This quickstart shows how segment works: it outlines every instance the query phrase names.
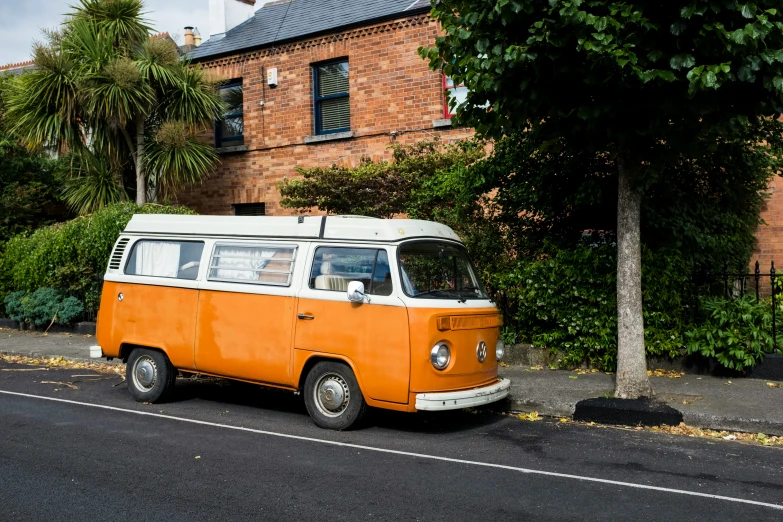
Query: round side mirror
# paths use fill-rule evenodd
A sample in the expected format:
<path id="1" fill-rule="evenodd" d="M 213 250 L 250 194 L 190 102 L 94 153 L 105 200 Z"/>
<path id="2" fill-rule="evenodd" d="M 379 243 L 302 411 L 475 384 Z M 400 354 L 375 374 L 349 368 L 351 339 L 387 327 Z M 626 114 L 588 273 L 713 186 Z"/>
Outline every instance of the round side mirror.
<path id="1" fill-rule="evenodd" d="M 361 302 L 365 299 L 364 287 L 363 283 L 359 281 L 352 281 L 348 283 L 347 292 L 347 296 L 349 301 L 354 302 Z"/>

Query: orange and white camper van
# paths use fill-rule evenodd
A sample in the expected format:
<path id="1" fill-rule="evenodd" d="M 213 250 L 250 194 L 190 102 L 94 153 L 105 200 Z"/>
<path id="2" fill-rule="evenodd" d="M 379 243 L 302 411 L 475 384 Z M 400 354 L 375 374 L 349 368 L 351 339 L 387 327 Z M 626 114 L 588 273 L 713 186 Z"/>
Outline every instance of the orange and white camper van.
<path id="1" fill-rule="evenodd" d="M 460 409 L 493 402 L 508 396 L 510 381 L 498 378 L 497 369 L 505 348 L 499 337 L 501 321 L 456 233 L 442 224 L 413 220 L 388 220 L 347 216 L 309 217 L 267 217 L 135 215 L 115 244 L 105 276 L 97 330 L 97 346 L 90 347 L 92 358 L 120 358 L 127 363 L 127 386 L 136 401 L 162 401 L 174 386 L 177 373 L 219 376 L 303 393 L 307 410 L 318 426 L 343 430 L 358 421 L 368 406 L 403 411 Z"/>

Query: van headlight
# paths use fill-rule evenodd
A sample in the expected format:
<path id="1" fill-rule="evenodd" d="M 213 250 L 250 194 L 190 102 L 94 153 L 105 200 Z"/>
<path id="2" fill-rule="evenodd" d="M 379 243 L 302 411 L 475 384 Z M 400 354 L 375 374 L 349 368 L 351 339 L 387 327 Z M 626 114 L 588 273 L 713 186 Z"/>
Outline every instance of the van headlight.
<path id="1" fill-rule="evenodd" d="M 450 350 L 447 344 L 441 341 L 434 346 L 431 351 L 431 364 L 438 370 L 444 370 L 448 365 L 450 361 Z"/>
<path id="2" fill-rule="evenodd" d="M 496 357 L 497 361 L 501 361 L 504 355 L 505 351 L 505 345 L 502 339 L 498 339 L 497 343 L 496 344 Z"/>

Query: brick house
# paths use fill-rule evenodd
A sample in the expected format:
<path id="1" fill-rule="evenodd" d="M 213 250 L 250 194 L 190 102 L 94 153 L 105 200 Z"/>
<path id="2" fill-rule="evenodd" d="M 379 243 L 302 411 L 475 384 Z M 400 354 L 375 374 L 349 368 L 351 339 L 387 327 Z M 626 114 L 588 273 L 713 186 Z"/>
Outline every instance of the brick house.
<path id="1" fill-rule="evenodd" d="M 432 44 L 439 28 L 429 16 L 430 0 L 286 0 L 268 3 L 256 11 L 255 0 L 210 0 L 211 33 L 209 39 L 189 53 L 191 59 L 229 82 L 220 89 L 230 108 L 222 124 L 215 127 L 215 142 L 222 159 L 218 172 L 201 185 L 180 192 L 178 201 L 206 214 L 290 214 L 279 205 L 278 180 L 296 175 L 294 166 L 327 166 L 333 164 L 356 164 L 363 155 L 376 159 L 390 157 L 387 147 L 392 142 L 411 143 L 438 135 L 444 143 L 472 135 L 471 129 L 452 129 L 444 94 L 444 78 L 416 54 L 419 46 Z"/>

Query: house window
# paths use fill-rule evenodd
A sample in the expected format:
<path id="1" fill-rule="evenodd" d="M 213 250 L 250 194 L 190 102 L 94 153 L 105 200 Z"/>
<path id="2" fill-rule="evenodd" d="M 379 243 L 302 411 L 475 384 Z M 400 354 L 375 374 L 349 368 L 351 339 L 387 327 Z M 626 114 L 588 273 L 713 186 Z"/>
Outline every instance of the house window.
<path id="1" fill-rule="evenodd" d="M 130 275 L 160 277 L 195 280 L 198 275 L 201 257 L 204 246 L 204 242 L 157 240 L 142 240 L 135 243 L 125 268 L 125 274 Z"/>
<path id="2" fill-rule="evenodd" d="M 215 139 L 216 147 L 224 147 L 235 146 L 244 144 L 243 90 L 242 79 L 234 80 L 218 88 L 219 92 L 221 98 L 226 106 L 226 110 L 221 119 L 216 123 L 215 132 Z"/>
<path id="3" fill-rule="evenodd" d="M 265 203 L 250 203 L 246 204 L 233 204 L 234 215 L 239 216 L 265 216 Z"/>
<path id="4" fill-rule="evenodd" d="M 347 60 L 313 66 L 314 76 L 314 89 L 315 131 L 317 135 L 348 131 L 350 130 L 349 76 L 349 67 Z"/>
<path id="5" fill-rule="evenodd" d="M 443 87 L 445 92 L 444 97 L 444 117 L 448 119 L 456 114 L 456 109 L 466 101 L 468 90 L 463 84 L 459 84 L 455 85 L 454 81 L 450 77 L 443 75 Z M 456 104 L 453 110 L 449 107 L 449 101 L 450 97 L 456 99 Z"/>

